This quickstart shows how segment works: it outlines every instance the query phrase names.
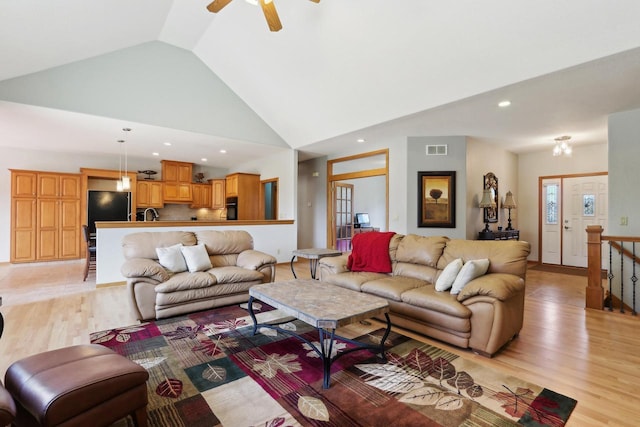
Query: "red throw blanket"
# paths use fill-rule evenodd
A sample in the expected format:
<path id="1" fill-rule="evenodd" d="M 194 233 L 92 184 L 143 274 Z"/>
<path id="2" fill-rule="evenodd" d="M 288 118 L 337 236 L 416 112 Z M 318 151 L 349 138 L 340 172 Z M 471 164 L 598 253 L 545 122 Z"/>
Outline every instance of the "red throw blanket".
<path id="1" fill-rule="evenodd" d="M 389 241 L 396 232 L 368 232 L 355 235 L 352 240 L 352 253 L 348 256 L 347 268 L 351 271 L 357 272 L 358 271 L 388 273 L 392 272 L 391 260 L 389 254 Z"/>

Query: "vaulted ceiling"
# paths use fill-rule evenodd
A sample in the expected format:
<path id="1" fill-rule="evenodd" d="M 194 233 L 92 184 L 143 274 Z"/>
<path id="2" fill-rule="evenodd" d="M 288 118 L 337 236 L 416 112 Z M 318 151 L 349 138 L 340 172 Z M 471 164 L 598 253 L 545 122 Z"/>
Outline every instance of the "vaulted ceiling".
<path id="1" fill-rule="evenodd" d="M 136 125 L 139 155 L 149 155 L 153 145 L 171 138 L 183 141 L 185 154 L 189 143 L 212 151 L 229 144 L 249 156 L 264 156 L 264 150 L 287 146 L 314 155 L 336 153 L 359 138 L 392 142 L 418 135 L 465 135 L 519 152 L 552 147 L 554 137 L 569 133 L 577 144 L 606 142 L 606 117 L 614 112 L 640 108 L 640 24 L 640 3 L 636 0 L 581 0 L 516 2 L 507 0 L 405 0 L 393 2 L 378 0 L 275 0 L 284 29 L 271 34 L 259 7 L 237 0 L 215 15 L 205 9 L 210 0 L 60 0 L 53 2 L 30 0 L 8 0 L 0 3 L 0 146 L 37 144 L 34 127 L 58 142 L 60 149 L 113 152 L 118 148 L 102 141 L 114 141 L 122 124 Z M 104 115 L 93 110 L 38 103 L 29 96 L 3 97 L 2 86 L 14 88 L 28 76 L 37 73 L 48 78 L 50 70 L 63 70 L 151 42 L 160 42 L 183 49 L 211 70 L 211 79 L 228 88 L 255 116 L 252 123 L 264 128 L 264 139 L 179 123 L 158 123 L 139 117 Z M 177 87 L 192 84 L 187 76 L 175 75 Z M 88 89 L 68 75 L 79 95 Z M 504 110 L 497 107 L 497 102 L 508 98 L 513 104 Z M 107 70 L 112 75 L 134 71 L 119 68 Z M 215 103 L 205 108 L 224 108 Z"/>

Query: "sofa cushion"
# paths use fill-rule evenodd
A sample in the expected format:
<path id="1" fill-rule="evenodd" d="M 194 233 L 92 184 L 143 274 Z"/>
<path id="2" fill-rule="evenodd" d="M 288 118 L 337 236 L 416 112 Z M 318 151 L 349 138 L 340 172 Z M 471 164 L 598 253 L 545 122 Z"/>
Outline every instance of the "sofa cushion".
<path id="1" fill-rule="evenodd" d="M 160 284 L 155 287 L 156 293 L 167 293 L 180 291 L 190 289 L 196 289 L 205 288 L 216 284 L 217 282 L 216 278 L 206 272 L 195 272 L 193 273 L 185 272 L 174 274 L 170 279 Z"/>
<path id="2" fill-rule="evenodd" d="M 238 254 L 243 251 L 253 249 L 253 241 L 252 237 L 248 232 L 241 230 L 229 230 L 225 231 L 207 230 L 204 230 L 195 232 L 198 242 L 206 246 L 207 251 L 209 255 L 215 255 Z"/>
<path id="3" fill-rule="evenodd" d="M 212 265 L 206 250 L 205 245 L 200 243 L 199 245 L 191 246 L 181 247 L 181 251 L 185 259 L 189 272 L 194 273 L 192 272 L 204 271 L 210 269 Z"/>
<path id="4" fill-rule="evenodd" d="M 401 301 L 401 296 L 405 291 L 424 286 L 428 284 L 426 281 L 404 276 L 388 276 L 386 277 L 364 283 L 361 287 L 362 291 L 370 294 L 397 301 Z"/>
<path id="5" fill-rule="evenodd" d="M 449 239 L 443 236 L 433 236 L 427 237 L 410 234 L 405 236 L 399 243 L 396 253 L 396 261 L 414 264 L 418 264 L 435 268 Z"/>
<path id="6" fill-rule="evenodd" d="M 434 286 L 426 286 L 407 291 L 402 294 L 402 302 L 419 307 L 460 318 L 471 318 L 471 310 L 462 304 L 457 300 L 456 296 L 448 292 L 440 292 L 436 291 Z"/>
<path id="7" fill-rule="evenodd" d="M 137 258 L 158 259 L 157 254 L 155 249 L 159 247 L 166 247 L 181 244 L 185 246 L 191 246 L 197 244 L 195 234 L 191 232 L 179 231 L 167 231 L 165 232 L 142 232 L 125 235 L 122 240 L 123 254 L 126 259 Z"/>
<path id="8" fill-rule="evenodd" d="M 172 272 L 183 272 L 187 270 L 187 266 L 183 255 L 181 251 L 182 244 L 177 244 L 172 246 L 156 248 L 156 252 L 160 263 L 163 267 Z"/>
<path id="9" fill-rule="evenodd" d="M 243 298 L 243 301 L 248 300 L 248 291 L 252 286 L 262 283 L 255 280 L 255 282 L 248 282 L 224 284 L 219 284 L 202 288 L 181 290 L 173 292 L 163 293 L 156 293 L 155 306 L 156 311 L 179 305 L 192 305 L 198 301 L 215 299 L 219 297 L 223 298 L 234 295 L 246 294 L 246 298 Z"/>
<path id="10" fill-rule="evenodd" d="M 458 274 L 463 266 L 463 263 L 461 259 L 456 259 L 447 265 L 444 269 L 440 274 L 435 284 L 435 291 L 444 291 L 449 290 L 452 286 Z"/>
<path id="11" fill-rule="evenodd" d="M 393 274 L 399 276 L 409 277 L 425 281 L 431 283 L 435 282 L 438 272 L 436 268 L 420 264 L 416 264 L 405 262 L 397 262 L 394 267 Z"/>
<path id="12" fill-rule="evenodd" d="M 513 240 L 479 241 L 456 239 L 452 239 L 447 243 L 442 256 L 438 262 L 438 269 L 444 269 L 446 265 L 455 259 L 460 258 L 465 262 L 472 259 L 477 259 L 488 258 L 490 262 L 488 273 L 504 273 L 513 274 L 525 279 L 527 263 L 526 260 L 530 251 L 530 247 L 529 242 Z"/>
<path id="13" fill-rule="evenodd" d="M 456 277 L 451 289 L 451 294 L 456 295 L 472 280 L 485 274 L 486 274 L 490 264 L 489 259 L 480 259 L 476 260 L 470 260 L 465 263 Z"/>
<path id="14" fill-rule="evenodd" d="M 143 277 L 148 277 L 154 280 L 161 282 L 168 280 L 170 276 L 169 272 L 157 262 L 153 260 L 144 258 L 136 258 L 125 261 L 121 268 L 121 272 L 123 276 L 128 278 Z"/>
<path id="15" fill-rule="evenodd" d="M 322 281 L 348 289 L 357 291 L 361 291 L 361 285 L 364 283 L 387 277 L 389 276 L 383 273 L 361 272 L 347 272 L 349 271 L 343 273 L 330 275 L 322 278 Z"/>
<path id="16" fill-rule="evenodd" d="M 249 270 L 241 267 L 231 266 L 226 266 L 224 267 L 215 267 L 208 270 L 207 273 L 216 277 L 218 283 L 236 283 L 252 281 L 260 281 L 264 278 L 263 274 L 255 270 Z"/>

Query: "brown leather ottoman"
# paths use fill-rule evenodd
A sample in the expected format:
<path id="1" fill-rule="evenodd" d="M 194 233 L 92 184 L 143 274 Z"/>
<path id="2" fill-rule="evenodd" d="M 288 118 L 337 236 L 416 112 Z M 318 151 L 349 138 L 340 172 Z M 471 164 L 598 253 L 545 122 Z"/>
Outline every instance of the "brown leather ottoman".
<path id="1" fill-rule="evenodd" d="M 17 361 L 8 368 L 5 377 L 5 386 L 14 398 L 17 410 L 16 425 L 65 426 L 107 426 L 128 415 L 132 415 L 135 424 L 140 427 L 147 426 L 147 371 L 135 363 L 107 348 L 99 345 L 79 345 L 37 354 Z"/>

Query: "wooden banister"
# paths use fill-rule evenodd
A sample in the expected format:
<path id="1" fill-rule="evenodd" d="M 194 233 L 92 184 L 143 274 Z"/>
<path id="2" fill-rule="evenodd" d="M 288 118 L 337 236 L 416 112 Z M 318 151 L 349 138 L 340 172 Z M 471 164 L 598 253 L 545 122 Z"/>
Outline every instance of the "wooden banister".
<path id="1" fill-rule="evenodd" d="M 636 264 L 640 265 L 640 259 L 630 251 L 624 248 L 616 241 L 610 240 L 609 238 L 609 243 L 611 247 L 618 251 L 618 253 L 622 252 L 622 254 L 635 262 L 635 264 Z M 640 239 L 636 238 L 633 238 L 636 240 L 626 240 L 624 241 L 636 242 L 640 241 Z M 603 236 L 603 240 L 605 237 L 609 237 L 607 236 Z"/>
<path id="2" fill-rule="evenodd" d="M 587 267 L 588 279 L 588 284 L 586 290 L 586 296 L 585 307 L 594 309 L 603 310 L 604 306 L 604 290 L 602 286 L 602 275 L 601 271 L 602 261 L 602 238 L 603 228 L 599 225 L 589 225 L 586 230 L 587 234 L 587 247 L 588 263 Z"/>

